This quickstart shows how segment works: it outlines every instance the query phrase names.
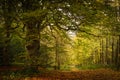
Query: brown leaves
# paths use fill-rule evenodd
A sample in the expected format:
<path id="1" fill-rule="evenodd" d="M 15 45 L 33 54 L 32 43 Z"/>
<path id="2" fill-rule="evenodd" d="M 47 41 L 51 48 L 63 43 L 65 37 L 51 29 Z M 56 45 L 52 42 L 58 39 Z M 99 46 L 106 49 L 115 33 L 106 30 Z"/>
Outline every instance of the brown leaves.
<path id="1" fill-rule="evenodd" d="M 86 70 L 72 71 L 55 71 L 57 70 L 50 71 L 42 69 L 38 69 L 41 71 L 43 71 L 43 73 L 38 74 L 29 76 L 24 78 L 23 77 L 19 79 L 19 80 L 120 80 L 120 72 L 114 71 L 110 69 L 102 69 L 90 70 Z M 18 80 L 18 79 L 16 79 L 14 80 Z"/>
<path id="2" fill-rule="evenodd" d="M 32 77 L 26 80 L 120 80 L 120 72 L 118 72 L 108 69 L 99 69 L 97 70 L 88 70 L 74 71 L 49 71 L 43 74 L 39 75 L 36 76 L 38 77 Z"/>

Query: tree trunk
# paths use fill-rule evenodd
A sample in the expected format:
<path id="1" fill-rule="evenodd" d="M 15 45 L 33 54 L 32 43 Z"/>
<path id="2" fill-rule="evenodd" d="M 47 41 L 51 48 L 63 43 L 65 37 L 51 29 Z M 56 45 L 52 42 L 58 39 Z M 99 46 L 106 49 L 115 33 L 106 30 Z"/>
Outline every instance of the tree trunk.
<path id="1" fill-rule="evenodd" d="M 37 62 L 39 61 L 37 61 L 39 54 L 40 43 L 39 36 L 39 25 L 36 24 L 38 23 L 31 23 L 33 22 L 29 23 L 31 22 L 27 23 L 26 28 L 27 32 L 26 30 L 26 48 L 28 55 L 29 53 L 28 59 L 29 63 L 28 61 L 29 64 L 27 65 L 32 66 L 37 66 Z"/>
<path id="2" fill-rule="evenodd" d="M 116 63 L 115 62 L 115 54 L 114 56 L 115 52 L 115 47 L 114 49 L 115 43 L 115 39 L 113 35 L 112 37 L 112 64 Z"/>
<path id="3" fill-rule="evenodd" d="M 105 59 L 105 63 L 108 64 L 108 55 L 109 57 L 108 53 L 109 55 L 108 48 L 109 45 L 107 44 L 109 44 L 108 41 L 109 40 L 107 36 L 106 39 L 106 50 Z"/>
<path id="4" fill-rule="evenodd" d="M 55 60 L 56 66 L 55 64 L 55 69 L 58 70 L 60 69 L 60 60 L 59 51 L 59 47 L 58 49 L 59 45 L 57 38 L 55 38 L 56 42 L 55 45 L 56 43 L 55 48 L 55 53 L 56 57 L 55 55 Z"/>
<path id="5" fill-rule="evenodd" d="M 117 56 L 117 70 L 119 70 L 120 66 L 120 36 L 119 34 L 118 41 L 118 49 L 117 53 L 118 51 Z"/>
<path id="6" fill-rule="evenodd" d="M 101 43 L 101 58 L 102 64 L 105 64 L 105 58 L 104 45 L 104 40 L 102 38 Z"/>
<path id="7" fill-rule="evenodd" d="M 102 46 L 102 40 L 100 40 L 100 64 L 104 63 L 103 62 L 103 57 Z"/>
<path id="8" fill-rule="evenodd" d="M 120 45 L 120 41 L 119 43 L 120 37 L 117 38 L 117 42 L 116 47 L 117 45 L 116 49 L 115 60 L 115 64 L 118 71 L 119 69 L 119 59 L 120 49 L 119 51 L 120 47 L 119 49 Z"/>
<path id="9" fill-rule="evenodd" d="M 3 53 L 3 65 L 10 65 L 10 56 L 9 58 L 10 54 L 10 50 L 9 52 L 10 44 L 10 23 L 9 25 L 6 21 L 5 25 L 6 23 L 5 27 L 6 31 L 5 35 L 5 39 Z"/>
<path id="10" fill-rule="evenodd" d="M 5 22 L 4 26 L 5 32 L 5 38 L 4 43 L 3 56 L 3 65 L 10 65 L 12 58 L 12 57 L 9 50 L 10 50 L 10 41 L 11 31 L 10 33 L 11 29 L 11 25 L 13 20 L 14 15 L 12 14 L 15 13 L 15 9 L 12 8 L 15 6 L 13 6 L 11 1 L 9 0 L 7 1 L 3 1 L 1 6 L 2 6 L 4 20 Z"/>

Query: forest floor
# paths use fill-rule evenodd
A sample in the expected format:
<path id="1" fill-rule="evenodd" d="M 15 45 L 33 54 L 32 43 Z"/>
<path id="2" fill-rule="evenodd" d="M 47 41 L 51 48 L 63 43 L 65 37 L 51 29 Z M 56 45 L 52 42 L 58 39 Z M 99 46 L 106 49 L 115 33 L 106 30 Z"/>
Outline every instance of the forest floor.
<path id="1" fill-rule="evenodd" d="M 1 78 L 0 80 L 120 80 L 120 72 L 109 69 L 102 69 L 88 70 L 80 70 L 74 69 L 76 70 L 68 71 L 61 71 L 57 70 L 59 71 L 55 70 L 51 70 L 51 71 L 46 70 L 43 72 L 39 74 L 35 75 L 33 75 L 25 77 L 19 77 L 21 78 L 16 77 L 12 79 L 13 78 L 9 79 L 3 79 Z"/>
<path id="2" fill-rule="evenodd" d="M 27 80 L 120 80 L 120 72 L 118 72 L 108 69 L 97 69 L 95 70 L 87 70 L 73 71 L 51 71 L 44 74 L 39 75 L 36 77 L 28 77 Z"/>

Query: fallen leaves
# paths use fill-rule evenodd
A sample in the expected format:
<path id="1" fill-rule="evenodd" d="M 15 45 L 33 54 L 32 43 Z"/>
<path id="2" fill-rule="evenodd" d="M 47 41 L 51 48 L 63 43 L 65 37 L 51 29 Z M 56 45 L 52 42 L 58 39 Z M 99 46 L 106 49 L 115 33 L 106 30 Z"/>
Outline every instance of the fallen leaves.
<path id="1" fill-rule="evenodd" d="M 87 70 L 73 71 L 49 71 L 43 74 L 38 75 L 35 77 L 29 77 L 29 79 L 21 79 L 24 80 L 120 80 L 120 72 L 115 71 L 108 69 L 99 69 L 97 70 Z"/>

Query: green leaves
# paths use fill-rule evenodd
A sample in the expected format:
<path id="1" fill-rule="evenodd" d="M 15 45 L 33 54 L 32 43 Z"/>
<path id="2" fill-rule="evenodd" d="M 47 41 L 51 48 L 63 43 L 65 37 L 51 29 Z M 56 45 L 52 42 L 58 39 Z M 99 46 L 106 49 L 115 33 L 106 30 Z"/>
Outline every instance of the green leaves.
<path id="1" fill-rule="evenodd" d="M 34 11 L 23 13 L 23 19 L 26 23 L 26 21 L 29 22 L 41 22 L 42 18 L 43 20 L 46 15 L 48 11 L 47 10 L 43 10 L 39 9 Z"/>

